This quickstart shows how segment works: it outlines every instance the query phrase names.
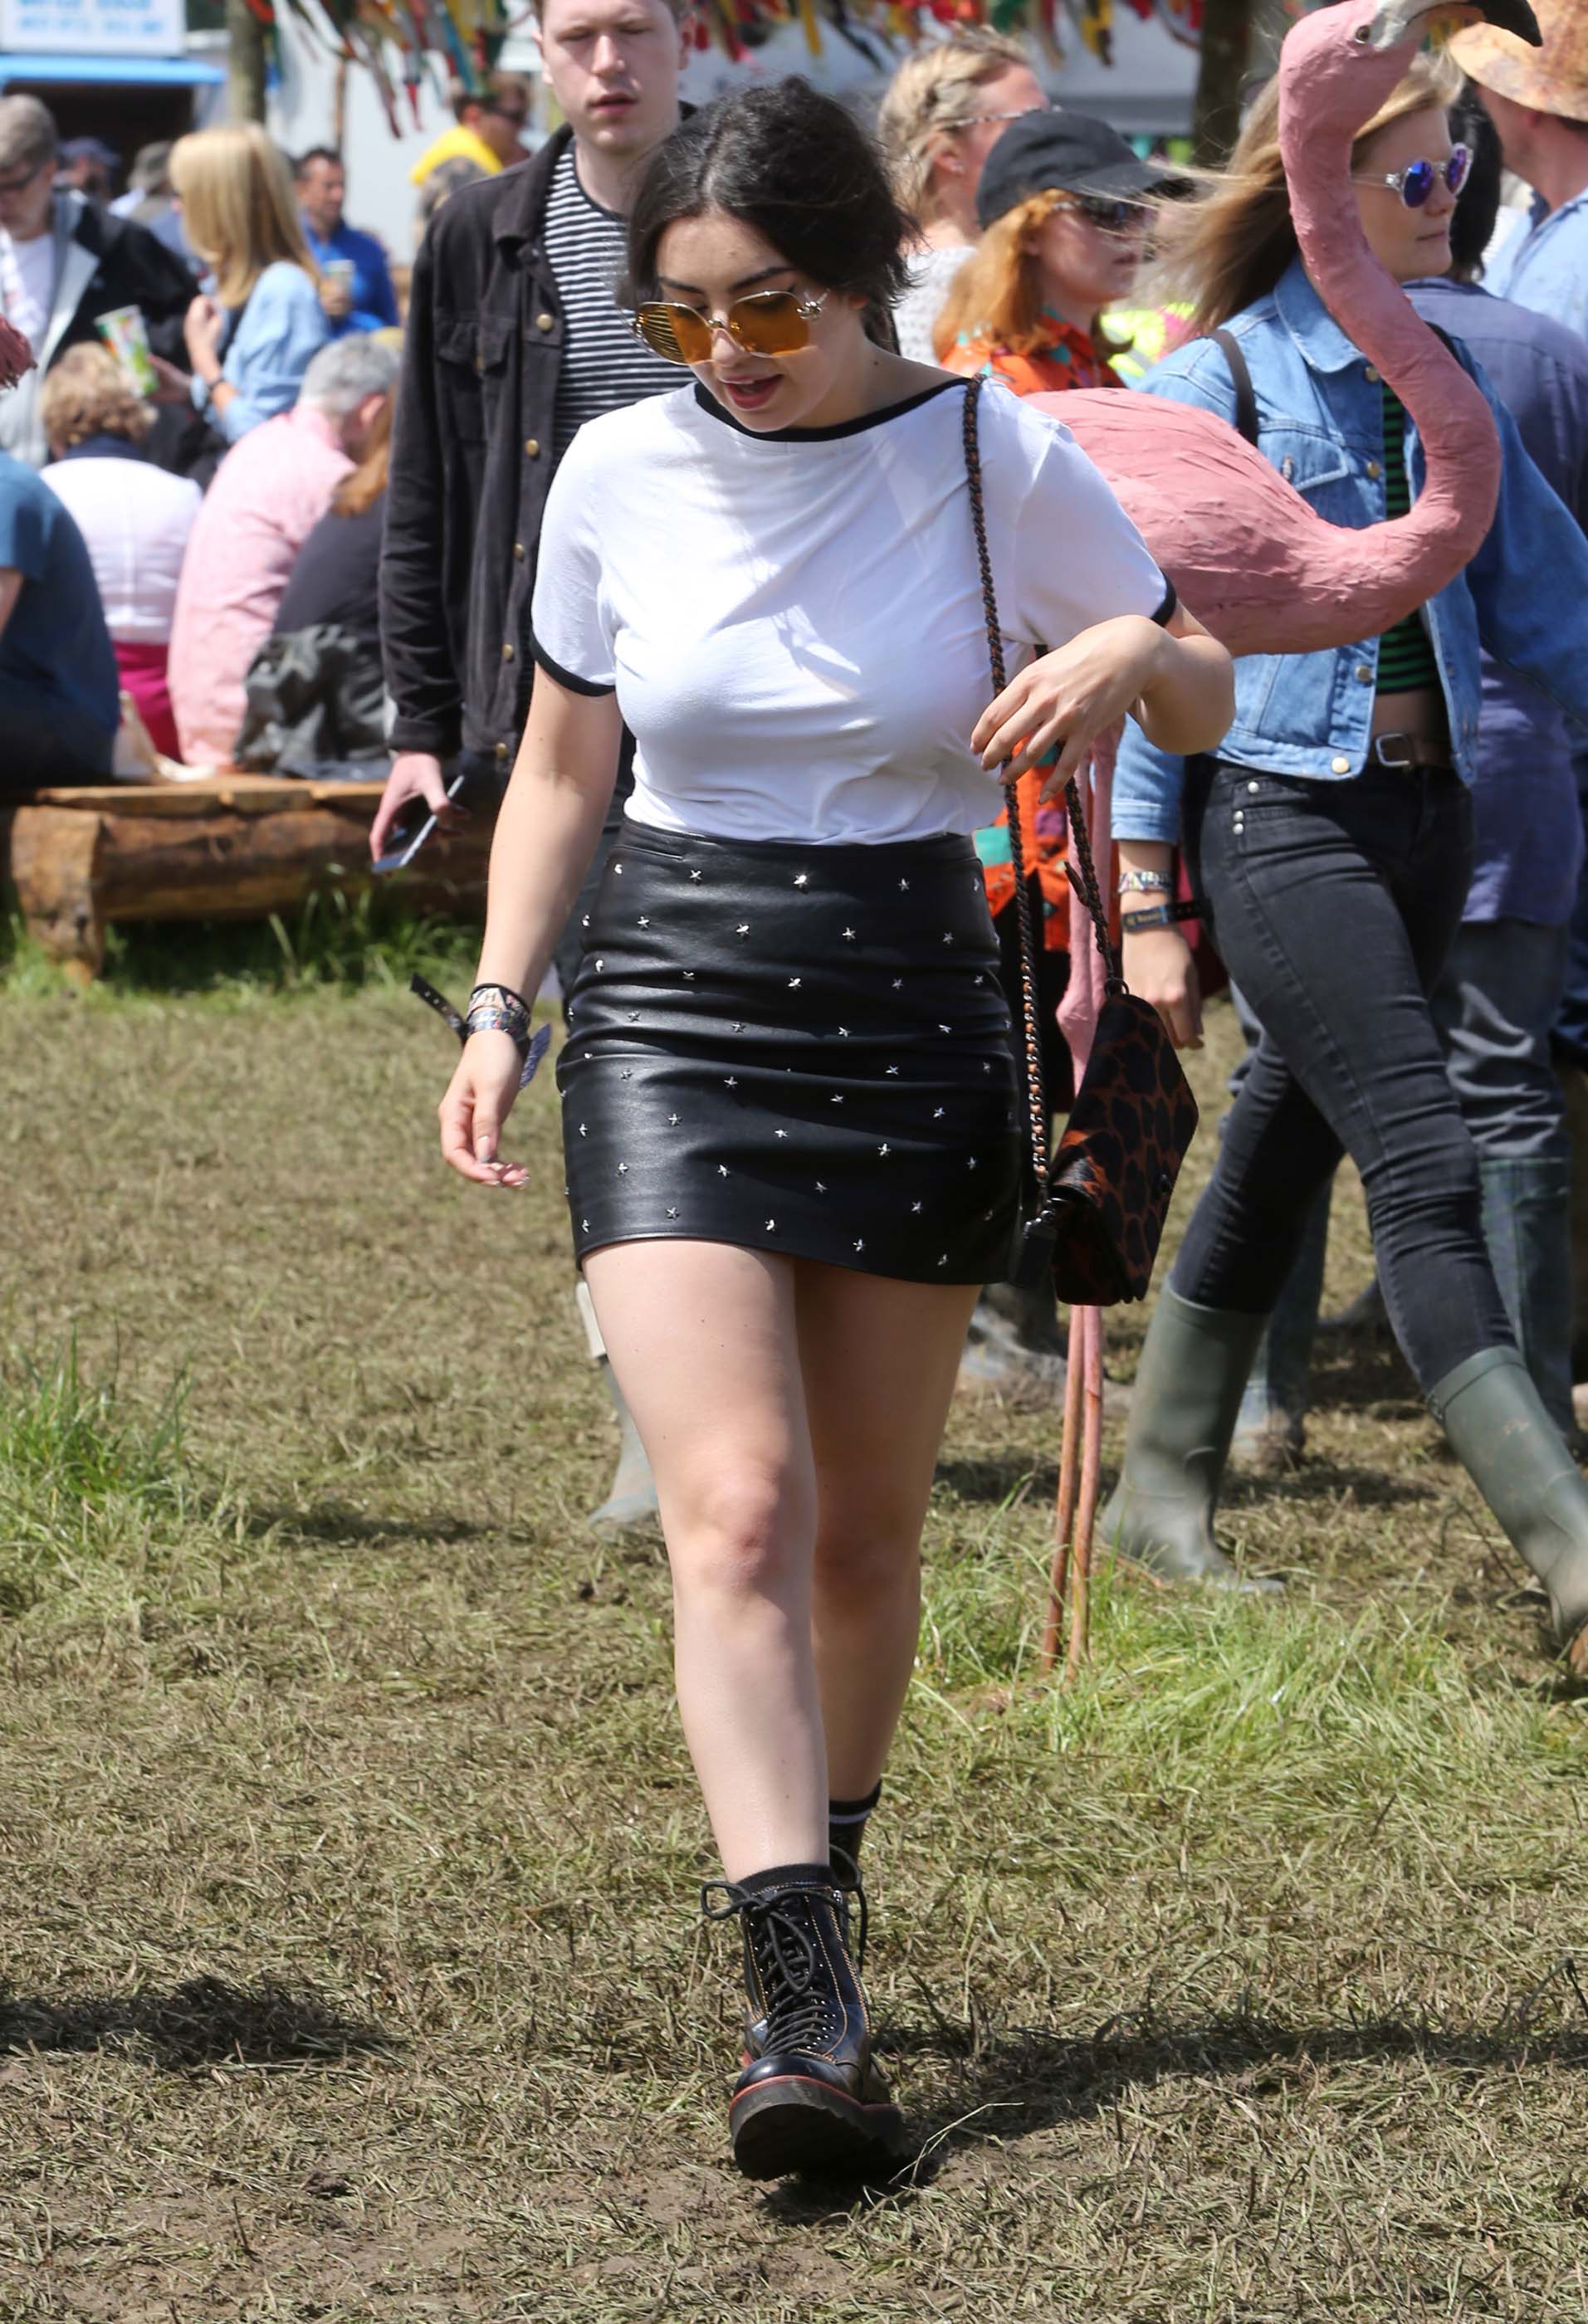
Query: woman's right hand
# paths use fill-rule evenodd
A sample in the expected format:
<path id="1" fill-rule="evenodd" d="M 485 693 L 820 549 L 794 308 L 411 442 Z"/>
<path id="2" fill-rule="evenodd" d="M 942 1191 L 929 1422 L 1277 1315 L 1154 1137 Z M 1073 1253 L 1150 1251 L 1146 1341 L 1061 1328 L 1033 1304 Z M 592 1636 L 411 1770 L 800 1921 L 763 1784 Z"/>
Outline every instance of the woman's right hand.
<path id="1" fill-rule="evenodd" d="M 1177 1050 L 1202 1048 L 1201 996 L 1192 950 L 1177 927 L 1165 927 L 1123 935 L 1122 964 L 1131 992 L 1150 1003 L 1160 1015 Z"/>
<path id="2" fill-rule="evenodd" d="M 499 1135 L 518 1093 L 522 1067 L 517 1046 L 506 1031 L 490 1030 L 471 1035 L 439 1110 L 442 1153 L 448 1164 L 468 1180 L 487 1186 L 514 1188 L 526 1185 L 529 1174 L 522 1164 L 504 1162 L 498 1156 Z"/>

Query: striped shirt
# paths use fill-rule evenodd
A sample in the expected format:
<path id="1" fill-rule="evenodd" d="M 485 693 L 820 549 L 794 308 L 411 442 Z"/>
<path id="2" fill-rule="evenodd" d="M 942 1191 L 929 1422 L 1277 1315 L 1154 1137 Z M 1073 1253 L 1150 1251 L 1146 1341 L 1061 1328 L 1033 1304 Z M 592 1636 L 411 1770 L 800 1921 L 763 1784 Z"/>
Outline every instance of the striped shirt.
<path id="1" fill-rule="evenodd" d="M 555 167 L 545 215 L 544 246 L 564 312 L 565 332 L 553 425 L 553 456 L 559 463 L 579 427 L 588 420 L 652 394 L 675 391 L 687 382 L 686 371 L 655 355 L 633 335 L 627 312 L 617 305 L 616 292 L 625 260 L 626 220 L 595 203 L 581 187 L 571 144 Z"/>
<path id="2" fill-rule="evenodd" d="M 1380 636 L 1375 691 L 1380 694 L 1417 690 L 1438 687 L 1438 673 L 1429 634 L 1419 612 L 1414 612 Z M 1412 504 L 1405 456 L 1405 411 L 1387 383 L 1382 387 L 1386 515 L 1390 519 L 1407 516 Z"/>

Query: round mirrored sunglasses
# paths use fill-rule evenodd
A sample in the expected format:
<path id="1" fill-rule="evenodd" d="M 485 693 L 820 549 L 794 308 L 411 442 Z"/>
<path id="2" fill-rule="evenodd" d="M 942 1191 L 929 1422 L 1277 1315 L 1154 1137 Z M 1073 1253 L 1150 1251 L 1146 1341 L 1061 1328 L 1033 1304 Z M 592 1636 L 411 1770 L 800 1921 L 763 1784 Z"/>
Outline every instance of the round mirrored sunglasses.
<path id="1" fill-rule="evenodd" d="M 743 352 L 771 357 L 797 352 L 809 343 L 809 322 L 821 311 L 828 292 L 808 300 L 788 290 L 751 294 L 733 302 L 722 317 L 706 316 L 689 306 L 669 301 L 644 301 L 634 313 L 632 328 L 652 351 L 669 362 L 689 365 L 709 362 L 716 332 L 722 329 Z"/>
<path id="2" fill-rule="evenodd" d="M 1443 164 L 1420 157 L 1397 171 L 1380 176 L 1354 177 L 1353 183 L 1386 188 L 1397 193 L 1405 208 L 1415 210 L 1426 205 L 1440 175 L 1453 196 L 1459 196 L 1470 170 L 1472 156 L 1470 148 L 1457 143 Z"/>

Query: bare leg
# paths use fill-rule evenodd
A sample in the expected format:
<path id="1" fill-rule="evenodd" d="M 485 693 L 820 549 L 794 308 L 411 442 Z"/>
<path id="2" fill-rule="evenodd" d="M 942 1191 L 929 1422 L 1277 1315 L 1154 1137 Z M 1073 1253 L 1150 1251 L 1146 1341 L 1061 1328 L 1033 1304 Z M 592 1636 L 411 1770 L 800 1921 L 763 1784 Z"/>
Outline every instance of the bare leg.
<path id="1" fill-rule="evenodd" d="M 734 1881 L 773 1866 L 826 1861 L 827 1778 L 810 1632 L 816 1489 L 795 1319 L 795 1262 L 722 1244 L 664 1240 L 610 1246 L 588 1257 L 584 1269 L 610 1359 L 651 1458 L 673 1577 L 676 1683 L 684 1729 L 727 1877 Z"/>
<path id="2" fill-rule="evenodd" d="M 909 1681 L 919 1642 L 920 1534 L 975 1290 L 870 1277 L 807 1261 L 799 1268 L 797 1295 L 799 1347 L 817 1476 L 817 1504 L 812 1625 L 830 1784 L 835 1797 L 862 1799 L 881 1775 Z"/>

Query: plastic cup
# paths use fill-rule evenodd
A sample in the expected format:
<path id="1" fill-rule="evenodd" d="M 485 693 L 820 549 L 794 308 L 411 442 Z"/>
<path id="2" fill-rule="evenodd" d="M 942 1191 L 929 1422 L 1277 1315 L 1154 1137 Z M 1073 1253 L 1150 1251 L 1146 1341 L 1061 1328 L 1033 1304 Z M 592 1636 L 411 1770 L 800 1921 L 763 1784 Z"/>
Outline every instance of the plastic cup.
<path id="1" fill-rule="evenodd" d="M 355 262 L 344 258 L 334 258 L 324 262 L 321 271 L 328 279 L 352 284 L 355 274 Z"/>
<path id="2" fill-rule="evenodd" d="M 97 317 L 96 326 L 138 395 L 152 399 L 158 392 L 159 381 L 152 358 L 145 323 L 140 308 L 132 304 Z"/>

